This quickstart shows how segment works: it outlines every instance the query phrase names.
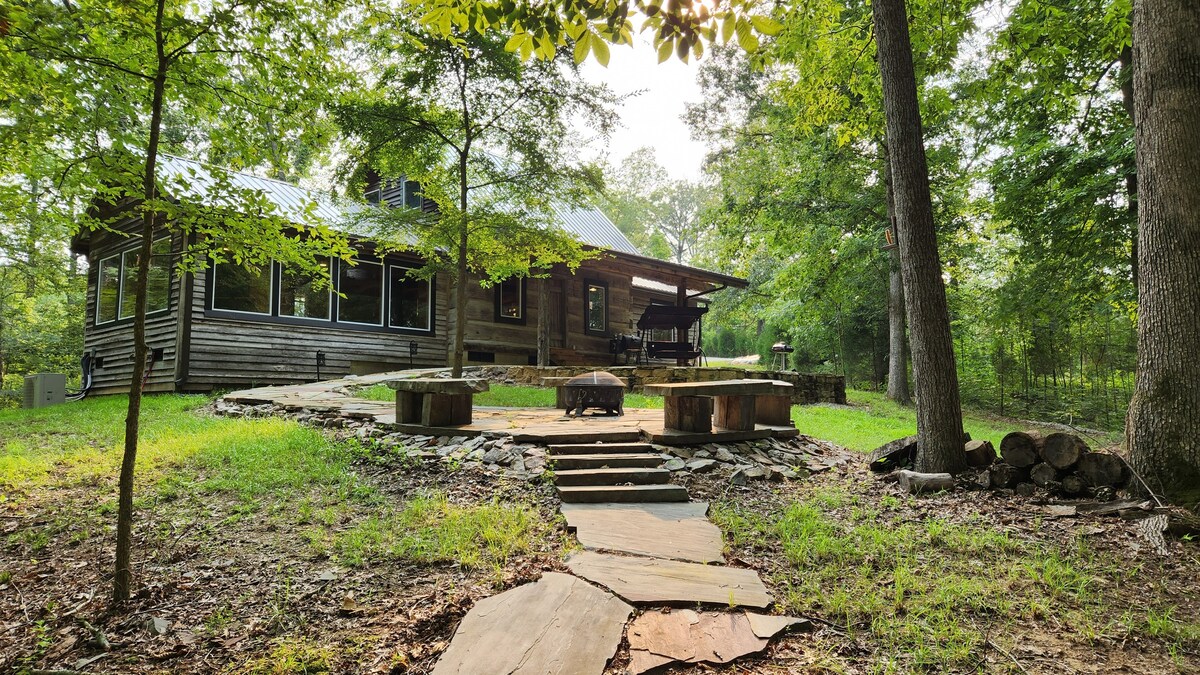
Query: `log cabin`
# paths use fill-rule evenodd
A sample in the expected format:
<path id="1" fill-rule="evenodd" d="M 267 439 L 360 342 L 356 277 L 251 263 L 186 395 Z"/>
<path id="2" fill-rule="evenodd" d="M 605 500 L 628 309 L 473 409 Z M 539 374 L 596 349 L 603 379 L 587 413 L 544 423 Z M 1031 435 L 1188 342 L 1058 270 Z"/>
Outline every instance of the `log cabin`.
<path id="1" fill-rule="evenodd" d="M 147 336 L 151 362 L 143 378 L 145 392 L 202 392 L 271 384 L 290 384 L 415 367 L 442 367 L 448 363 L 455 311 L 451 282 L 439 276 L 425 282 L 405 274 L 423 263 L 419 257 L 402 252 L 376 257 L 369 240 L 347 231 L 357 251 L 354 267 L 332 259 L 327 265 L 335 292 L 320 289 L 277 264 L 256 272 L 233 264 L 216 264 L 195 273 L 175 274 L 177 260 L 194 242 L 168 227 L 155 237 L 149 280 Z M 614 336 L 637 333 L 636 322 L 649 305 L 696 306 L 715 290 L 748 285 L 743 279 L 644 256 L 598 208 L 557 207 L 557 225 L 603 255 L 586 262 L 573 274 L 557 269 L 547 278 L 513 278 L 485 289 L 478 278 L 469 279 L 465 353 L 466 364 L 528 365 L 537 363 L 540 293 L 548 309 L 544 331 L 551 365 L 601 367 L 617 362 L 609 343 Z M 141 224 L 132 213 L 109 229 L 79 233 L 72 242 L 72 251 L 88 259 L 88 281 L 84 347 L 92 394 L 127 392 L 132 373 L 134 289 Z M 367 205 L 342 203 L 322 192 L 239 172 L 227 172 L 228 179 L 236 189 L 256 191 L 285 215 L 304 209 L 336 229 L 349 221 L 347 208 L 432 208 L 411 181 L 382 181 L 368 186 Z M 166 195 L 204 201 L 213 179 L 206 165 L 166 154 L 159 163 L 164 176 L 185 177 L 189 195 Z"/>

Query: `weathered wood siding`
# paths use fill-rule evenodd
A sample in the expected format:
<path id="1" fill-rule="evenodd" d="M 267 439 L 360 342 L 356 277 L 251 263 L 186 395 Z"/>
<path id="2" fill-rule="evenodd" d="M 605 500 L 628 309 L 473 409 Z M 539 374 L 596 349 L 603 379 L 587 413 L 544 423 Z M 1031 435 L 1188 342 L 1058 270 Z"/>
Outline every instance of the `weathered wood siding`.
<path id="1" fill-rule="evenodd" d="M 575 274 L 557 273 L 551 277 L 550 319 L 552 347 L 571 349 L 595 365 L 611 364 L 614 358 L 609 351 L 609 338 L 614 334 L 636 332 L 635 322 L 640 313 L 631 315 L 631 277 L 611 270 L 603 260 L 585 262 Z M 471 364 L 495 363 L 502 365 L 528 365 L 536 355 L 536 334 L 538 322 L 538 286 L 543 280 L 531 279 L 526 282 L 525 324 L 518 324 L 496 320 L 496 288 L 481 288 L 478 276 L 469 280 L 465 347 L 467 352 L 480 352 L 491 355 L 492 360 L 466 359 Z M 604 336 L 585 333 L 584 301 L 584 284 L 591 280 L 608 283 L 608 328 Z M 448 289 L 450 321 L 446 330 L 453 331 L 454 311 L 453 293 Z"/>
<path id="2" fill-rule="evenodd" d="M 133 318 L 96 325 L 97 288 L 100 260 L 140 244 L 140 221 L 130 220 L 119 224 L 112 232 L 105 231 L 92 233 L 89 250 L 84 352 L 92 352 L 102 363 L 94 370 L 91 394 L 128 393 L 133 373 Z M 146 326 L 147 343 L 150 349 L 163 349 L 163 358 L 153 363 L 144 390 L 150 392 L 166 392 L 174 390 L 176 352 L 177 303 L 180 289 L 180 279 L 172 274 L 168 309 L 148 315 Z M 178 262 L 177 255 L 181 248 L 182 238 L 177 235 L 172 238 L 172 265 Z"/>
<path id="3" fill-rule="evenodd" d="M 320 379 L 410 368 L 409 346 L 412 341 L 418 343 L 418 352 L 411 362 L 415 367 L 440 367 L 446 365 L 448 284 L 434 282 L 433 334 L 362 330 L 328 324 L 299 325 L 268 322 L 251 317 L 235 318 L 209 316 L 206 273 L 197 273 L 194 280 L 188 371 L 184 390 L 197 391 L 274 384 L 290 384 L 317 380 L 317 351 L 324 352 L 325 364 L 320 367 Z"/>

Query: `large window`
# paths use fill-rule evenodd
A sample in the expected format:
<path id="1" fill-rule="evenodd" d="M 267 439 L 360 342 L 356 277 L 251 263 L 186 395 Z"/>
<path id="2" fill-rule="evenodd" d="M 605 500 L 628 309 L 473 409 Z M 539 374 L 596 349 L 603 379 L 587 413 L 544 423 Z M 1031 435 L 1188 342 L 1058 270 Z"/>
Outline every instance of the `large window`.
<path id="1" fill-rule="evenodd" d="M 603 282 L 587 280 L 585 284 L 585 333 L 601 335 L 608 335 L 608 285 Z"/>
<path id="2" fill-rule="evenodd" d="M 324 258 L 322 265 L 324 270 L 323 274 L 326 283 L 321 284 L 309 274 L 281 267 L 278 311 L 280 316 L 325 320 L 331 320 L 331 294 L 332 274 L 331 261 Z"/>
<path id="3" fill-rule="evenodd" d="M 517 277 L 513 277 L 498 283 L 495 287 L 495 318 L 497 322 L 525 323 L 525 279 Z"/>
<path id="4" fill-rule="evenodd" d="M 271 311 L 271 301 L 273 289 L 272 265 L 268 264 L 258 268 L 223 263 L 215 265 L 212 270 L 213 279 L 213 309 L 245 313 L 270 315 Z"/>
<path id="5" fill-rule="evenodd" d="M 402 330 L 431 333 L 434 325 L 434 286 L 432 281 L 408 276 L 408 266 L 359 259 L 353 264 L 335 259 L 322 259 L 321 266 L 327 276 L 324 283 L 310 272 L 285 268 L 279 263 L 272 263 L 257 270 L 230 264 L 215 265 L 211 272 L 210 309 L 221 315 L 225 312 L 255 316 L 255 320 L 277 323 L 308 324 L 323 323 L 327 326 L 380 331 Z"/>
<path id="6" fill-rule="evenodd" d="M 96 324 L 114 321 L 117 319 L 120 294 L 121 278 L 120 274 L 121 256 L 114 256 L 100 261 L 98 268 L 96 308 Z"/>
<path id="7" fill-rule="evenodd" d="M 389 326 L 395 328 L 422 330 L 431 330 L 432 302 L 433 295 L 430 281 L 411 277 L 407 274 L 409 268 L 392 265 L 390 269 L 390 297 Z"/>
<path id="8" fill-rule="evenodd" d="M 117 255 L 101 260 L 98 267 L 96 309 L 96 324 L 134 317 L 136 309 L 136 298 L 138 259 L 141 250 L 140 244 Z M 171 274 L 171 246 L 169 238 L 161 238 L 152 243 L 147 286 L 147 312 L 152 313 L 166 310 L 169 305 Z"/>
<path id="9" fill-rule="evenodd" d="M 381 326 L 383 322 L 383 264 L 360 261 L 356 265 L 340 264 L 339 290 L 343 295 L 338 304 L 338 321 L 342 322 Z"/>

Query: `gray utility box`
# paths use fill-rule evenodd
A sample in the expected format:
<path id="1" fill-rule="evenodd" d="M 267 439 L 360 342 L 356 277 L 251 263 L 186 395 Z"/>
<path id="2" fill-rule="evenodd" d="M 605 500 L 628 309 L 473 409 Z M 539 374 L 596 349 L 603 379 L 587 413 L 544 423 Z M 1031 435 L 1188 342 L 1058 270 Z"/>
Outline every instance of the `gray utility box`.
<path id="1" fill-rule="evenodd" d="M 24 388 L 23 407 L 27 409 L 34 408 L 39 408 L 51 405 L 65 403 L 66 376 L 62 374 L 50 373 L 39 373 L 25 376 Z"/>

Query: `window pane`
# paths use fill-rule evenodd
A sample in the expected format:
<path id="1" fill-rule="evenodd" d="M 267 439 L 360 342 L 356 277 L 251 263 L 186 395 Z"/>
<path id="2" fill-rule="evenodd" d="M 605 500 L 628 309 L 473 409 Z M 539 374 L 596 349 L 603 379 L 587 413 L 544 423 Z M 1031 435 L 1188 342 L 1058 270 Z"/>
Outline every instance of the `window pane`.
<path id="1" fill-rule="evenodd" d="M 606 320 L 607 287 L 588 283 L 587 290 L 586 327 L 588 331 L 603 332 L 607 331 Z"/>
<path id="2" fill-rule="evenodd" d="M 512 319 L 523 319 L 522 284 L 520 278 L 512 278 L 501 282 L 498 286 L 500 317 Z"/>
<path id="3" fill-rule="evenodd" d="M 138 248 L 123 252 L 122 257 L 122 267 L 121 271 L 122 283 L 122 288 L 120 300 L 120 318 L 128 318 L 134 316 L 136 305 L 136 289 Z"/>
<path id="4" fill-rule="evenodd" d="M 304 273 L 283 268 L 281 276 L 281 285 L 279 299 L 279 315 L 328 320 L 330 317 L 330 301 L 331 289 L 328 285 L 320 288 L 317 287 L 312 276 Z M 325 277 L 330 278 L 330 261 L 326 258 L 323 263 Z"/>
<path id="5" fill-rule="evenodd" d="M 171 281 L 171 242 L 168 237 L 152 242 L 152 253 L 148 278 L 148 313 L 168 309 Z"/>
<path id="6" fill-rule="evenodd" d="M 266 314 L 270 314 L 270 299 L 271 291 L 270 264 L 256 270 L 247 267 L 230 264 L 219 264 L 214 266 L 213 303 L 213 309 Z"/>
<path id="7" fill-rule="evenodd" d="M 406 268 L 393 266 L 391 269 L 390 326 L 400 328 L 409 328 L 426 330 L 430 329 L 430 308 L 431 286 L 429 281 L 410 278 L 406 273 Z"/>
<path id="8" fill-rule="evenodd" d="M 420 209 L 422 201 L 419 184 L 415 181 L 406 181 L 404 185 L 405 206 Z"/>
<path id="9" fill-rule="evenodd" d="M 120 268 L 120 257 L 113 257 L 101 261 L 99 265 L 97 286 L 96 323 L 102 323 L 117 320 L 119 298 L 120 280 L 119 274 Z"/>
<path id="10" fill-rule="evenodd" d="M 345 296 L 339 300 L 338 321 L 377 325 L 382 325 L 383 265 L 376 263 L 368 263 L 359 261 L 357 265 L 342 264 L 340 268 L 339 283 L 339 291 Z"/>

